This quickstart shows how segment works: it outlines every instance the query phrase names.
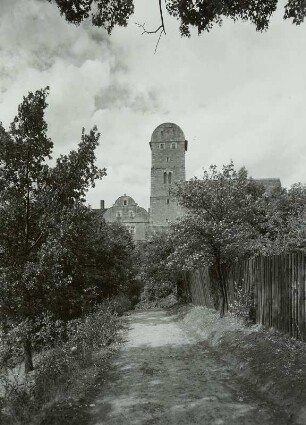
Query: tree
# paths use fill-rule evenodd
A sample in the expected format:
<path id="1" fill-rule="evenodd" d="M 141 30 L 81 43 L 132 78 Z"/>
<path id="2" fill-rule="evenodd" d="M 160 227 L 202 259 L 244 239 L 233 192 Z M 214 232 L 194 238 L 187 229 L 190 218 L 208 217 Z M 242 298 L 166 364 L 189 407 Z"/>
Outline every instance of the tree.
<path id="1" fill-rule="evenodd" d="M 304 247 L 306 242 L 304 220 L 306 208 L 306 186 L 299 183 L 293 185 L 289 190 L 282 188 L 274 189 L 270 194 L 266 194 L 260 200 L 257 205 L 258 209 L 257 217 L 258 229 L 265 239 L 265 246 L 263 253 L 268 254 L 276 254 L 295 251 Z"/>
<path id="2" fill-rule="evenodd" d="M 50 308 L 50 296 L 56 292 L 56 296 L 66 288 L 74 284 L 76 271 L 71 272 L 71 264 L 67 260 L 72 252 L 71 246 L 73 238 L 83 224 L 83 234 L 88 225 L 88 217 L 84 211 L 84 196 L 89 187 L 94 185 L 95 179 L 105 176 L 105 170 L 96 168 L 94 151 L 98 144 L 99 136 L 95 127 L 88 135 L 83 131 L 78 150 L 59 158 L 54 169 L 47 165 L 46 161 L 51 158 L 53 144 L 47 136 L 47 125 L 44 119 L 44 113 L 47 106 L 46 99 L 48 88 L 34 92 L 30 92 L 18 108 L 18 112 L 7 133 L 1 125 L 0 130 L 0 243 L 2 248 L 0 282 L 0 311 L 1 319 L 5 326 L 25 323 L 24 346 L 26 372 L 32 369 L 31 324 L 44 308 Z"/>
<path id="3" fill-rule="evenodd" d="M 110 34 L 115 26 L 126 26 L 130 16 L 134 11 L 134 5 L 133 0 L 46 0 L 51 3 L 54 2 L 58 7 L 62 15 L 64 15 L 66 20 L 71 23 L 78 25 L 85 19 L 91 15 L 92 25 L 105 28 Z"/>
<path id="4" fill-rule="evenodd" d="M 139 248 L 139 274 L 144 286 L 143 291 L 143 295 L 146 301 L 156 301 L 176 291 L 177 275 L 174 269 L 170 269 L 167 264 L 168 258 L 174 252 L 171 236 L 169 233 L 153 234 L 149 240 Z"/>
<path id="5" fill-rule="evenodd" d="M 134 257 L 135 246 L 131 236 L 126 227 L 118 223 L 108 223 L 102 218 L 99 222 L 99 226 L 95 223 L 93 230 L 93 235 L 91 245 L 91 250 L 90 257 L 91 261 L 90 270 L 90 281 L 96 283 L 97 295 L 97 301 L 107 298 L 113 297 L 119 294 L 128 294 L 131 287 L 134 283 L 136 272 Z M 98 233 L 96 230 L 98 227 Z"/>
<path id="6" fill-rule="evenodd" d="M 18 109 L 18 113 L 11 125 L 8 133 L 1 127 L 2 147 L 0 161 L 0 238 L 3 251 L 2 260 L 2 289 L 1 304 L 7 316 L 8 311 L 22 316 L 30 316 L 32 304 L 30 294 L 30 283 L 27 279 L 26 270 L 30 259 L 34 254 L 42 237 L 41 229 L 37 222 L 37 218 L 40 207 L 38 200 L 39 194 L 44 186 L 47 170 L 45 161 L 51 157 L 52 143 L 46 134 L 47 126 L 43 118 L 46 107 L 46 96 L 49 88 L 28 95 Z M 25 337 L 24 346 L 27 371 L 33 367 L 30 353 L 31 349 L 29 338 Z M 10 305 L 8 301 L 14 292 L 16 302 Z"/>
<path id="7" fill-rule="evenodd" d="M 163 15 L 163 9 L 165 6 L 168 13 L 176 18 L 180 23 L 180 31 L 182 36 L 190 36 L 190 29 L 195 28 L 199 34 L 205 31 L 210 31 L 214 25 L 221 25 L 224 18 L 229 18 L 235 21 L 239 20 L 243 21 L 247 21 L 255 25 L 257 31 L 262 31 L 268 29 L 270 20 L 278 5 L 278 0 L 188 0 L 156 0 L 156 5 L 159 6 L 161 23 L 154 30 L 150 31 L 146 30 L 144 25 L 140 25 L 146 33 L 165 33 L 165 27 Z M 105 28 L 109 34 L 116 25 L 122 26 L 126 26 L 129 18 L 134 10 L 134 0 L 129 0 L 125 1 L 121 0 L 47 0 L 47 1 L 56 3 L 61 13 L 69 23 L 79 24 L 91 15 L 92 25 Z M 285 6 L 284 19 L 292 19 L 292 22 L 297 25 L 301 24 L 304 20 L 306 12 L 306 4 L 305 0 L 289 0 Z"/>
<path id="8" fill-rule="evenodd" d="M 247 175 L 247 171 L 243 168 L 236 172 L 233 163 L 223 166 L 222 171 L 218 171 L 216 166 L 211 166 L 209 171 L 205 171 L 202 181 L 195 178 L 178 187 L 176 195 L 181 205 L 186 209 L 186 213 L 177 223 L 173 224 L 173 243 L 175 250 L 168 260 L 168 266 L 187 270 L 204 266 L 210 266 L 213 270 L 220 302 L 220 316 L 224 315 L 228 303 L 227 294 L 226 273 L 234 261 L 248 256 L 257 252 L 261 246 L 261 237 L 255 225 L 257 218 L 257 203 L 263 192 Z"/>

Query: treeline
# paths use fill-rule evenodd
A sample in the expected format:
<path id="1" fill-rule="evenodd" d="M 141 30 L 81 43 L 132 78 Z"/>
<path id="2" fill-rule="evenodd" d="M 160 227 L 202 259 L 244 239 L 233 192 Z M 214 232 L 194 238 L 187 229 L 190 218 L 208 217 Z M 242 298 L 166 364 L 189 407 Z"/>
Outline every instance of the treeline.
<path id="1" fill-rule="evenodd" d="M 18 112 L 7 131 L 0 125 L 0 314 L 2 342 L 14 339 L 14 344 L 23 346 L 26 372 L 33 369 L 32 351 L 40 341 L 45 341 L 51 325 L 64 324 L 91 311 L 99 303 L 106 299 L 131 292 L 136 272 L 133 264 L 134 246 L 129 234 L 124 228 L 116 224 L 108 225 L 85 205 L 85 195 L 89 188 L 94 186 L 96 180 L 106 176 L 106 170 L 97 168 L 95 154 L 100 135 L 95 127 L 87 133 L 83 129 L 77 149 L 59 157 L 54 166 L 50 166 L 53 144 L 47 134 L 47 125 L 44 116 L 47 105 L 46 101 L 49 87 L 34 93 L 30 92 L 19 106 Z"/>
<path id="2" fill-rule="evenodd" d="M 147 298 L 152 300 L 181 288 L 180 282 L 186 271 L 208 266 L 213 274 L 215 284 L 211 289 L 216 307 L 220 308 L 220 313 L 222 317 L 228 308 L 228 301 L 226 277 L 233 264 L 238 261 L 259 255 L 268 255 L 300 251 L 305 251 L 306 245 L 306 186 L 299 183 L 292 186 L 289 190 L 279 187 L 267 191 L 265 187 L 249 177 L 246 168 L 236 170 L 232 162 L 219 170 L 213 165 L 204 174 L 202 179 L 195 178 L 177 187 L 173 192 L 185 210 L 185 214 L 181 219 L 174 223 L 166 234 L 153 236 L 145 248 L 143 256 L 142 271 L 146 281 L 145 292 Z"/>

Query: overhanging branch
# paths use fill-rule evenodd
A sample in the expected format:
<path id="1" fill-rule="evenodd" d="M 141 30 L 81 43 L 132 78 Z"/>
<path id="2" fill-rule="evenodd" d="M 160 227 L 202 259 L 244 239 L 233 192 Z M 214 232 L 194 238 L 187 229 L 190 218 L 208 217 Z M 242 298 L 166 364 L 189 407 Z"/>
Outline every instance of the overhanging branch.
<path id="1" fill-rule="evenodd" d="M 159 36 L 156 45 L 154 53 L 156 53 L 162 34 L 165 34 L 166 36 L 166 32 L 164 22 L 162 4 L 162 0 L 158 0 L 159 2 L 159 7 L 161 23 L 155 30 L 147 30 L 145 26 L 145 23 L 143 24 L 136 23 L 137 26 L 143 30 L 142 35 L 145 34 L 155 34 L 159 33 Z"/>

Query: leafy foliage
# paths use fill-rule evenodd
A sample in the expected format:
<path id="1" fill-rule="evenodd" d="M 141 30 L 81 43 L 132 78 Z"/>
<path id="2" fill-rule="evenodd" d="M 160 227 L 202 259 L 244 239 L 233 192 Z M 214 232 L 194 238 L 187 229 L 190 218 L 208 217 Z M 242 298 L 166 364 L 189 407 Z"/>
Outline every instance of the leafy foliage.
<path id="1" fill-rule="evenodd" d="M 262 194 L 262 189 L 256 186 L 254 182 L 248 178 L 245 168 L 236 171 L 232 162 L 222 167 L 222 171 L 218 171 L 216 166 L 211 166 L 209 170 L 204 172 L 203 179 L 199 180 L 196 178 L 177 188 L 177 197 L 182 206 L 186 209 L 186 213 L 179 222 L 173 225 L 173 245 L 175 249 L 168 259 L 168 267 L 186 270 L 210 265 L 213 269 L 219 295 L 221 301 L 220 308 L 221 315 L 223 315 L 227 304 L 226 272 L 232 263 L 237 260 L 258 252 L 262 245 L 261 236 L 254 225 L 257 221 L 257 204 Z"/>
<path id="2" fill-rule="evenodd" d="M 140 247 L 139 254 L 140 259 L 139 263 L 140 277 L 144 286 L 141 301 L 144 302 L 149 302 L 161 299 L 174 292 L 176 288 L 176 274 L 175 270 L 170 270 L 167 266 L 169 255 L 174 251 L 170 234 L 164 233 L 152 235 L 149 241 L 144 245 Z"/>
<path id="3" fill-rule="evenodd" d="M 113 313 L 111 308 L 106 302 L 89 314 L 71 321 L 66 325 L 62 322 L 56 322 L 49 317 L 44 316 L 44 326 L 40 329 L 39 338 L 43 338 L 46 342 L 55 341 L 52 345 L 46 345 L 39 357 L 36 367 L 35 374 L 31 376 L 20 376 L 17 372 L 12 380 L 12 371 L 4 367 L 0 371 L 0 383 L 3 389 L 2 400 L 2 406 L 0 403 L 0 415 L 1 423 L 10 424 L 20 424 L 39 423 L 33 419 L 37 414 L 41 423 L 41 413 L 47 408 L 45 413 L 48 417 L 48 409 L 53 407 L 52 403 L 60 399 L 68 398 L 67 393 L 76 381 L 74 377 L 78 377 L 84 371 L 90 375 L 92 372 L 90 368 L 101 369 L 108 353 L 106 347 L 112 342 L 116 341 L 121 324 L 117 314 Z M 2 361 L 1 365 L 11 366 Z"/>
<path id="4" fill-rule="evenodd" d="M 87 135 L 83 129 L 78 149 L 60 157 L 53 168 L 46 163 L 51 157 L 53 144 L 47 136 L 47 125 L 44 118 L 48 88 L 28 94 L 24 99 L 8 132 L 0 126 L 0 240 L 2 254 L 0 260 L 0 318 L 4 333 L 8 333 L 11 327 L 17 327 L 23 341 L 27 370 L 32 369 L 31 351 L 35 333 L 44 314 L 56 320 L 66 321 L 79 316 L 105 298 L 113 296 L 125 290 L 134 277 L 134 271 L 131 259 L 133 244 L 127 231 L 119 225 L 109 225 L 98 219 L 95 213 L 84 205 L 87 188 L 94 186 L 96 179 L 101 179 L 106 173 L 105 169 L 99 169 L 95 163 L 95 152 L 100 136 L 95 127 Z"/>
<path id="5" fill-rule="evenodd" d="M 91 16 L 92 24 L 96 26 L 105 28 L 109 34 L 115 26 L 126 26 L 130 16 L 134 11 L 134 5 L 133 0 L 46 0 L 51 3 L 52 1 L 56 3 L 62 15 L 64 15 L 66 20 L 77 25 L 81 23 L 85 19 Z"/>
<path id="6" fill-rule="evenodd" d="M 190 270 L 202 267 L 209 267 L 210 278 L 212 283 L 212 297 L 220 300 L 220 312 L 222 316 L 228 304 L 227 297 L 227 277 L 233 264 L 238 261 L 256 255 L 268 255 L 301 250 L 305 252 L 306 248 L 306 186 L 299 184 L 293 185 L 289 190 L 278 188 L 267 192 L 264 187 L 249 178 L 245 169 L 235 170 L 232 162 L 218 171 L 215 165 L 205 172 L 202 180 L 196 178 L 178 187 L 176 194 L 180 203 L 185 209 L 186 213 L 179 221 L 172 226 L 171 238 L 173 250 L 167 258 L 166 265 L 167 269 Z M 236 290 L 238 298 L 237 305 L 242 305 L 242 299 Z"/>
<path id="7" fill-rule="evenodd" d="M 215 166 L 211 166 L 209 170 L 204 172 L 203 179 L 199 180 L 195 178 L 178 188 L 177 194 L 179 201 L 186 210 L 185 216 L 174 226 L 175 238 L 176 251 L 173 260 L 177 260 L 184 268 L 189 269 L 196 263 L 202 262 L 206 265 L 212 265 L 217 258 L 223 263 L 234 261 L 238 258 L 246 255 L 249 251 L 253 252 L 257 245 L 257 234 L 252 223 L 256 222 L 256 204 L 261 192 L 255 187 L 253 182 L 248 179 L 246 170 L 242 169 L 236 172 L 232 162 L 219 172 Z"/>
<path id="8" fill-rule="evenodd" d="M 254 25 L 259 32 L 268 29 L 270 20 L 278 5 L 278 0 L 174 0 L 156 0 L 157 5 L 159 5 L 161 12 L 161 21 L 163 26 L 162 8 L 164 3 L 169 14 L 177 18 L 180 23 L 180 31 L 182 36 L 190 36 L 190 29 L 195 28 L 199 34 L 205 31 L 210 31 L 214 25 L 221 25 L 224 18 L 229 18 L 235 21 L 247 21 Z M 47 0 L 47 1 L 56 3 L 61 13 L 69 23 L 79 24 L 85 19 L 91 16 L 92 24 L 104 28 L 110 33 L 115 26 L 126 26 L 129 18 L 134 11 L 134 0 L 129 0 L 125 1 L 121 0 Z M 294 24 L 298 25 L 303 22 L 306 14 L 306 4 L 304 0 L 289 0 L 285 6 L 284 19 L 291 19 Z"/>
<path id="9" fill-rule="evenodd" d="M 268 28 L 270 18 L 277 6 L 277 0 L 265 0 L 261 1 L 253 0 L 238 0 L 234 1 L 228 0 L 203 0 L 199 1 L 187 0 L 183 1 L 173 0 L 167 0 L 167 9 L 169 13 L 177 18 L 181 22 L 180 31 L 183 36 L 190 36 L 190 27 L 195 27 L 200 35 L 203 31 L 209 31 L 215 25 L 221 25 L 223 18 L 230 18 L 234 20 L 250 21 L 259 32 Z"/>
<path id="10" fill-rule="evenodd" d="M 305 250 L 306 244 L 305 222 L 304 220 L 306 212 L 306 186 L 299 183 L 294 185 L 288 190 L 280 188 L 273 191 L 268 195 L 263 196 L 259 201 L 257 207 L 257 211 L 258 223 L 257 228 L 263 236 L 265 240 L 265 248 L 261 249 L 263 254 L 278 254 L 284 252 L 290 252 L 302 249 Z"/>

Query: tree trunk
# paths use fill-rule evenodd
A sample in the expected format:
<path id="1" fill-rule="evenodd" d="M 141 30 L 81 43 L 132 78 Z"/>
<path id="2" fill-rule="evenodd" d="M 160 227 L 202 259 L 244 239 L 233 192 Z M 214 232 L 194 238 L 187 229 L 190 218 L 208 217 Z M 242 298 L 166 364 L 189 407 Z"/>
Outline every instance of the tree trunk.
<path id="1" fill-rule="evenodd" d="M 33 370 L 34 370 L 33 364 L 32 353 L 32 348 L 31 339 L 28 337 L 27 337 L 24 342 L 24 355 L 25 369 L 25 373 L 27 373 Z"/>
<path id="2" fill-rule="evenodd" d="M 220 300 L 219 304 L 220 314 L 220 318 L 224 317 L 225 313 L 228 309 L 228 300 L 226 283 L 222 269 L 222 264 L 218 260 L 216 266 L 218 284 L 219 288 Z"/>
<path id="3" fill-rule="evenodd" d="M 220 304 L 219 308 L 220 314 L 220 318 L 224 317 L 225 313 L 225 298 L 223 294 L 220 297 Z"/>
<path id="4" fill-rule="evenodd" d="M 223 273 L 221 271 L 222 275 L 221 281 L 222 289 L 223 300 L 222 305 L 222 311 L 220 311 L 221 318 L 222 317 L 223 317 L 225 313 L 228 309 L 228 296 L 227 292 L 226 281 L 225 281 Z M 221 314 L 222 312 L 222 316 Z"/>

